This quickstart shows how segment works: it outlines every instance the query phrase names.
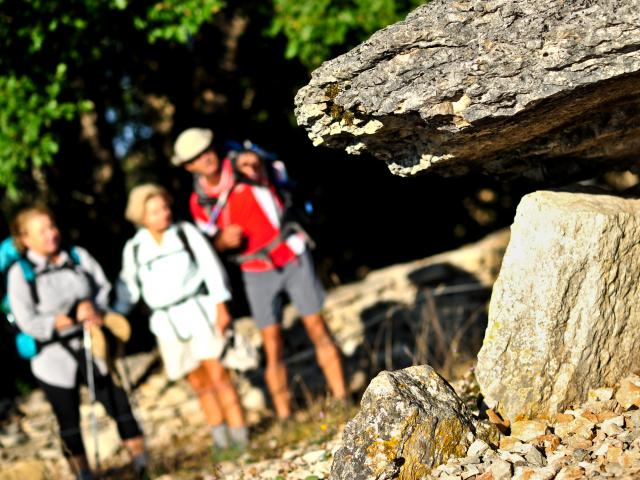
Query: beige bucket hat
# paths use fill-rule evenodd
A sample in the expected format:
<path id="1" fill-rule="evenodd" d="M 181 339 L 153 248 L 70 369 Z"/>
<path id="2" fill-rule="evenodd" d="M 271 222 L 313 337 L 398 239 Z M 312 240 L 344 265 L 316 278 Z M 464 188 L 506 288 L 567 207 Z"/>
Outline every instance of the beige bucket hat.
<path id="1" fill-rule="evenodd" d="M 180 166 L 193 160 L 206 151 L 211 146 L 214 136 L 213 130 L 202 128 L 189 128 L 181 133 L 177 138 L 174 144 L 174 154 L 171 159 L 173 166 Z"/>

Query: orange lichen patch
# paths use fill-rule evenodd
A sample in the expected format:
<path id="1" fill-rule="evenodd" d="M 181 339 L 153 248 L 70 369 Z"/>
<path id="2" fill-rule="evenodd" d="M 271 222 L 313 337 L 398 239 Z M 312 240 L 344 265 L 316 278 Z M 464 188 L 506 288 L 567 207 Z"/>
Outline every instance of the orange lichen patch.
<path id="1" fill-rule="evenodd" d="M 466 426 L 457 418 L 445 419 L 439 422 L 436 428 L 434 438 L 434 453 L 439 452 L 439 456 L 444 461 L 451 457 L 465 456 L 468 445 L 463 444 L 462 440 L 467 432 Z"/>
<path id="2" fill-rule="evenodd" d="M 427 476 L 433 467 L 440 465 L 452 457 L 461 457 L 465 455 L 468 445 L 464 440 L 469 430 L 468 426 L 457 418 L 446 419 L 439 422 L 434 431 L 430 422 L 420 422 L 417 412 L 405 420 L 402 431 L 410 430 L 411 434 L 401 446 L 399 438 L 395 436 L 385 440 L 380 439 L 373 442 L 366 448 L 367 464 L 374 478 L 387 471 L 401 458 L 402 462 L 398 476 L 399 480 L 411 480 Z"/>
<path id="3" fill-rule="evenodd" d="M 412 433 L 403 446 L 402 455 L 404 462 L 400 470 L 399 479 L 406 480 L 425 477 L 430 471 L 432 466 L 424 463 L 424 457 L 429 456 L 424 444 L 428 443 L 428 439 L 432 438 L 434 434 L 429 425 L 425 424 L 420 424 L 415 427 Z"/>
<path id="4" fill-rule="evenodd" d="M 445 462 L 452 457 L 461 457 L 465 455 L 468 445 L 463 442 L 463 438 L 469 430 L 458 418 L 450 418 L 439 421 L 434 432 L 431 429 L 431 425 L 424 423 L 416 426 L 403 446 L 402 453 L 404 460 L 398 479 L 403 480 L 411 480 L 424 477 L 435 467 Z M 429 464 L 424 464 L 425 460 L 429 461 Z M 430 451 L 425 451 L 426 447 Z"/>
<path id="5" fill-rule="evenodd" d="M 366 449 L 368 461 L 367 463 L 373 475 L 376 477 L 380 475 L 387 470 L 388 465 L 394 462 L 398 455 L 398 449 L 399 439 L 395 437 L 392 437 L 387 440 L 377 440 L 370 444 Z"/>

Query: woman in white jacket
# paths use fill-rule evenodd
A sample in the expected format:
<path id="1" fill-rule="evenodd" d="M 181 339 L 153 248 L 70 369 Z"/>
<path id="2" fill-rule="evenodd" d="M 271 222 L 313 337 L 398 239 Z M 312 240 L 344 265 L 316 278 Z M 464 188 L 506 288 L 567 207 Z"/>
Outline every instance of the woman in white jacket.
<path id="1" fill-rule="evenodd" d="M 173 381 L 185 376 L 198 396 L 211 430 L 214 447 L 227 448 L 230 444 L 243 448 L 248 444 L 248 432 L 237 393 L 226 370 L 220 360 L 225 344 L 224 331 L 230 327 L 232 320 L 225 303 L 231 298 L 223 267 L 207 241 L 194 226 L 185 222 L 173 223 L 169 195 L 164 188 L 151 184 L 144 184 L 134 188 L 130 193 L 125 218 L 141 228 L 124 246 L 122 269 L 117 286 L 116 310 L 127 314 L 140 298 L 151 308 L 150 328 L 156 337 L 167 375 Z"/>

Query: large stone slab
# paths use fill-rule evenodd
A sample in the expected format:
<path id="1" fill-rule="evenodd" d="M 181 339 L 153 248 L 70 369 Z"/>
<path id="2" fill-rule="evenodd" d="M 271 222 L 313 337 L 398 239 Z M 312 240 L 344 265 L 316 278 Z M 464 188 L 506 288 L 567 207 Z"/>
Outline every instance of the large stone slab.
<path id="1" fill-rule="evenodd" d="M 327 62 L 313 72 L 311 82 L 299 91 L 295 99 L 297 122 L 306 129 L 314 144 L 344 149 L 350 153 L 367 152 L 385 161 L 393 174 L 408 176 L 427 171 L 445 175 L 460 175 L 470 172 L 481 172 L 506 178 L 526 176 L 537 182 L 561 182 L 615 167 L 622 169 L 638 162 L 640 150 L 640 0 L 434 0 L 412 12 L 406 19 L 380 31 L 352 51 Z"/>
<path id="2" fill-rule="evenodd" d="M 626 374 L 640 367 L 640 200 L 621 198 L 602 194 L 561 191 L 540 191 L 525 196 L 519 205 L 511 231 L 511 239 L 491 298 L 488 326 L 479 356 L 476 374 L 487 403 L 511 419 L 536 415 L 551 415 L 587 398 L 588 390 L 596 386 L 613 385 Z"/>
<path id="3" fill-rule="evenodd" d="M 330 475 L 331 480 L 400 479 L 406 480 L 422 478 L 433 468 L 453 456 L 463 456 L 476 437 L 477 428 L 472 417 L 451 386 L 430 367 L 425 365 L 412 367 L 394 372 L 381 372 L 371 383 L 363 396 L 359 413 L 346 425 L 343 435 L 343 446 L 336 452 Z"/>

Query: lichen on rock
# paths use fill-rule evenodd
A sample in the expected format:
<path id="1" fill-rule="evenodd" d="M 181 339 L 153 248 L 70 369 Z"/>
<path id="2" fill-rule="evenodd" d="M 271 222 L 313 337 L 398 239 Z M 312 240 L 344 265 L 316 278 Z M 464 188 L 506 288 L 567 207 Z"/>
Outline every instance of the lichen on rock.
<path id="1" fill-rule="evenodd" d="M 489 437 L 488 430 L 478 428 L 475 420 L 451 386 L 430 367 L 424 364 L 393 372 L 382 372 L 371 382 L 362 399 L 360 412 L 346 425 L 343 437 L 343 446 L 335 455 L 330 478 L 334 480 L 383 479 L 398 478 L 404 480 L 420 478 L 426 475 L 436 466 L 455 456 L 463 456 L 471 443 L 475 440 L 478 431 L 483 431 L 482 436 Z"/>

